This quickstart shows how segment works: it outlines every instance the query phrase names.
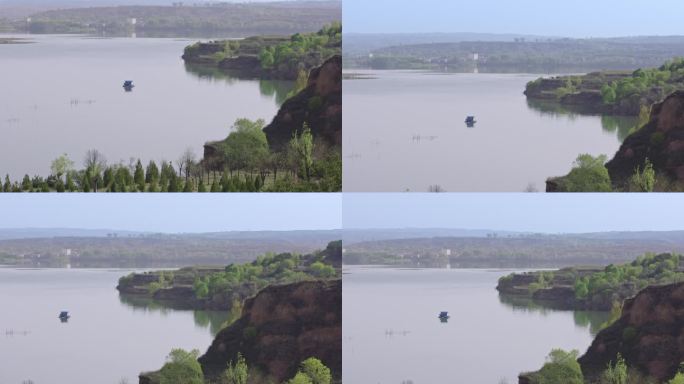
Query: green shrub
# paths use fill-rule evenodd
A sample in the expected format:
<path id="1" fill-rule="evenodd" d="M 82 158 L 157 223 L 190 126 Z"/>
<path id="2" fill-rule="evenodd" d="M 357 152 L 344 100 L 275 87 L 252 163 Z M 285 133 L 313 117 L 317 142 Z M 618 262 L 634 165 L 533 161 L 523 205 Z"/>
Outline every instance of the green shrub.
<path id="1" fill-rule="evenodd" d="M 616 362 L 613 366 L 612 362 L 608 364 L 607 368 L 604 372 L 602 376 L 602 383 L 609 384 L 627 384 L 628 376 L 628 369 L 625 361 L 618 352 Z"/>
<path id="2" fill-rule="evenodd" d="M 307 375 L 311 380 L 312 384 L 330 384 L 332 381 L 332 377 L 330 369 L 323 364 L 319 359 L 313 358 L 308 358 L 301 363 L 300 371 Z"/>
<path id="3" fill-rule="evenodd" d="M 197 360 L 200 351 L 196 350 L 188 352 L 181 349 L 173 349 L 167 358 L 167 361 L 160 371 L 159 375 L 160 379 L 159 384 L 204 384 L 204 377 L 201 366 Z"/>
<path id="4" fill-rule="evenodd" d="M 237 358 L 235 363 L 231 362 L 228 363 L 228 366 L 224 374 L 227 384 L 247 384 L 248 378 L 248 367 L 244 358 L 241 353 L 238 353 Z"/>
<path id="5" fill-rule="evenodd" d="M 655 171 L 651 162 L 646 158 L 644 166 L 643 171 L 638 167 L 636 168 L 634 173 L 630 179 L 630 190 L 638 192 L 653 192 L 655 184 L 656 176 Z"/>
<path id="6" fill-rule="evenodd" d="M 584 384 L 582 371 L 577 359 L 579 352 L 575 350 L 568 352 L 558 349 L 551 351 L 547 358 L 547 362 L 537 374 L 537 384 Z"/>
<path id="7" fill-rule="evenodd" d="M 567 192 L 611 192 L 612 188 L 609 174 L 605 164 L 608 158 L 604 155 L 594 157 L 588 154 L 583 154 L 578 156 L 570 173 L 564 178 L 563 187 Z"/>
<path id="8" fill-rule="evenodd" d="M 669 381 L 668 380 L 668 384 L 684 384 L 684 373 L 680 373 L 682 372 L 678 373 L 677 373 L 674 378 Z"/>

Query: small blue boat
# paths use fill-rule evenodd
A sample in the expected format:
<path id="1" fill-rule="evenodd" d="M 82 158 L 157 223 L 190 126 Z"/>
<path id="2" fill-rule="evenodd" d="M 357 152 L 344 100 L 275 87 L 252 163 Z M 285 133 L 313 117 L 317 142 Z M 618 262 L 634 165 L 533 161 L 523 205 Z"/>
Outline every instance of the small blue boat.
<path id="1" fill-rule="evenodd" d="M 467 116 L 465 120 L 465 122 L 468 127 L 472 127 L 475 125 L 476 121 L 474 116 Z"/>
<path id="2" fill-rule="evenodd" d="M 70 317 L 69 312 L 67 311 L 61 311 L 59 315 L 59 319 L 63 321 L 65 321 L 69 319 Z"/>
<path id="3" fill-rule="evenodd" d="M 134 86 L 133 81 L 131 80 L 128 80 L 124 81 L 123 87 L 126 88 L 133 88 Z"/>
<path id="4" fill-rule="evenodd" d="M 438 317 L 441 319 L 448 319 L 451 317 L 449 316 L 447 311 L 444 311 L 440 312 L 440 313 Z"/>

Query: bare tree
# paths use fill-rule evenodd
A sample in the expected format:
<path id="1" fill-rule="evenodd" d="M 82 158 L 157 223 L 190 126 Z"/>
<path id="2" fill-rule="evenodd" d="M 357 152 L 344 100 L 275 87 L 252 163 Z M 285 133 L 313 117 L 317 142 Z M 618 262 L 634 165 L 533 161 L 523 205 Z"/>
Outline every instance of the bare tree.
<path id="1" fill-rule="evenodd" d="M 84 159 L 84 168 L 91 168 L 95 169 L 96 168 L 101 170 L 102 168 L 106 167 L 106 160 L 105 156 L 96 149 L 92 149 L 87 151 Z"/>
<path id="2" fill-rule="evenodd" d="M 182 155 L 177 159 L 176 163 L 178 167 L 179 172 L 179 176 L 183 176 L 183 171 L 185 168 L 185 177 L 186 183 L 190 173 L 190 169 L 193 163 L 194 164 L 196 160 L 196 156 L 192 148 L 188 147 Z"/>
<path id="3" fill-rule="evenodd" d="M 106 168 L 106 157 L 96 149 L 92 149 L 87 151 L 84 160 L 84 165 L 87 173 L 91 181 L 93 190 L 97 193 L 98 183 L 100 176 L 104 168 Z"/>
<path id="4" fill-rule="evenodd" d="M 446 192 L 440 185 L 430 185 L 428 188 L 428 192 L 437 193 L 441 193 Z"/>

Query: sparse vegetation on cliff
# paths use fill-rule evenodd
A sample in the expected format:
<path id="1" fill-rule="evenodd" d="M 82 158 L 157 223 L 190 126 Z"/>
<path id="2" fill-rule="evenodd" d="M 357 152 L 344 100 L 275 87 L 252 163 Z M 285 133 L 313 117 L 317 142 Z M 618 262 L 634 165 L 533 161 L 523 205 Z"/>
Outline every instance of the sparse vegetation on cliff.
<path id="1" fill-rule="evenodd" d="M 216 310 L 235 310 L 240 308 L 243 300 L 255 294 L 262 289 L 272 284 L 286 284 L 304 281 L 339 278 L 340 274 L 336 260 L 341 260 L 341 241 L 329 243 L 325 250 L 303 255 L 296 253 L 267 253 L 258 257 L 253 262 L 240 264 L 234 263 L 223 268 L 217 267 L 189 267 L 174 271 L 163 271 L 132 274 L 122 277 L 117 288 L 124 294 L 142 295 L 167 302 L 172 306 L 199 309 L 208 308 Z"/>
<path id="2" fill-rule="evenodd" d="M 638 116 L 648 112 L 649 107 L 654 103 L 661 101 L 668 95 L 678 90 L 684 89 L 684 58 L 676 58 L 667 62 L 658 68 L 649 68 L 639 69 L 632 72 L 596 72 L 581 76 L 568 76 L 549 78 L 541 78 L 528 83 L 525 92 L 528 98 L 554 100 L 565 106 L 573 107 L 578 110 L 586 112 Z"/>
<path id="3" fill-rule="evenodd" d="M 609 265 L 601 270 L 577 268 L 567 268 L 556 271 L 545 271 L 526 274 L 512 274 L 500 279 L 497 289 L 503 294 L 527 295 L 549 305 L 572 309 L 583 309 L 614 310 L 613 320 L 619 316 L 622 301 L 648 286 L 661 285 L 684 281 L 684 271 L 680 266 L 684 260 L 682 255 L 666 253 L 657 255 L 651 253 L 639 257 L 631 263 Z"/>
<path id="4" fill-rule="evenodd" d="M 311 69 L 321 65 L 330 57 L 341 54 L 342 38 L 342 27 L 340 22 L 334 22 L 325 26 L 316 33 L 297 33 L 290 36 L 254 36 L 239 40 L 220 40 L 208 42 L 199 42 L 186 47 L 183 56 L 186 63 L 192 63 L 203 64 L 217 67 L 239 76 L 279 79 L 296 80 L 303 73 L 305 78 Z"/>
<path id="5" fill-rule="evenodd" d="M 678 192 L 684 190 L 684 146 L 682 139 L 684 104 L 684 91 L 677 91 L 668 96 L 661 102 L 653 105 L 645 104 L 641 105 L 636 129 L 632 129 L 613 158 L 606 163 L 606 157 L 602 155 L 595 158 L 588 155 L 580 155 L 569 175 L 547 179 L 546 192 L 601 192 L 605 191 L 628 192 Z M 664 66 L 670 70 L 684 74 L 684 58 Z M 640 84 L 659 77 L 652 74 L 643 74 L 634 78 Z M 682 85 L 684 88 L 684 75 L 677 75 Z M 639 87 L 629 85 L 635 89 Z"/>

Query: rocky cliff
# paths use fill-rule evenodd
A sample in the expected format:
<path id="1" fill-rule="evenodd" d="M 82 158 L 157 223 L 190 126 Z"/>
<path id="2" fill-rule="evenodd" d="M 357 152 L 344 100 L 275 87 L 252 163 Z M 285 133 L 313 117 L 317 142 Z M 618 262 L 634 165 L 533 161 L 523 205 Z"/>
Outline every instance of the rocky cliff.
<path id="1" fill-rule="evenodd" d="M 125 295 L 133 297 L 143 297 L 155 300 L 171 308 L 178 309 L 211 310 L 226 311 L 231 310 L 235 298 L 250 296 L 257 288 L 248 284 L 235 289 L 232 295 L 217 295 L 204 299 L 197 298 L 193 288 L 195 279 L 205 277 L 215 273 L 224 271 L 223 267 L 187 267 L 174 271 L 154 271 L 142 273 L 135 273 L 120 279 L 117 288 L 121 295 Z M 158 286 L 151 290 L 153 284 Z"/>
<path id="2" fill-rule="evenodd" d="M 340 279 L 332 281 L 313 281 L 269 287 L 261 291 L 254 297 L 246 301 L 241 318 L 218 334 L 207 352 L 199 359 L 206 377 L 211 380 L 221 374 L 226 368 L 229 361 L 234 361 L 238 353 L 242 353 L 251 369 L 257 368 L 264 376 L 264 382 L 271 380 L 281 382 L 290 378 L 295 374 L 300 362 L 310 357 L 316 357 L 332 370 L 334 376 L 339 379 L 341 375 L 342 361 L 342 283 Z"/>
<path id="3" fill-rule="evenodd" d="M 646 158 L 650 161 L 657 173 L 662 174 L 675 183 L 684 183 L 684 91 L 679 91 L 670 95 L 663 102 L 653 105 L 649 122 L 639 130 L 626 138 L 613 159 L 606 164 L 613 184 L 619 188 L 625 187 L 637 167 L 643 168 Z"/>
<path id="4" fill-rule="evenodd" d="M 576 279 L 600 272 L 603 268 L 593 267 L 584 267 L 580 268 L 564 268 L 553 272 L 549 271 L 521 273 L 515 273 L 500 279 L 496 288 L 501 295 L 526 297 L 546 307 L 564 310 L 610 310 L 613 302 L 614 297 L 607 297 L 601 300 L 580 300 L 576 297 L 574 286 Z M 540 285 L 540 281 L 546 282 Z"/>
<path id="5" fill-rule="evenodd" d="M 301 132 L 305 122 L 309 126 L 315 138 L 320 140 L 331 146 L 341 146 L 342 137 L 342 56 L 336 55 L 327 60 L 320 66 L 315 68 L 310 72 L 307 86 L 300 92 L 285 102 L 271 123 L 264 129 L 270 145 L 274 150 L 278 150 L 288 143 L 294 132 Z"/>
<path id="6" fill-rule="evenodd" d="M 615 362 L 618 352 L 626 359 L 627 365 L 662 382 L 670 379 L 675 375 L 680 364 L 684 359 L 684 283 L 646 288 L 633 298 L 625 302 L 622 315 L 615 323 L 599 333 L 585 355 L 578 359 L 584 375 L 590 382 L 602 373 L 610 361 Z"/>

